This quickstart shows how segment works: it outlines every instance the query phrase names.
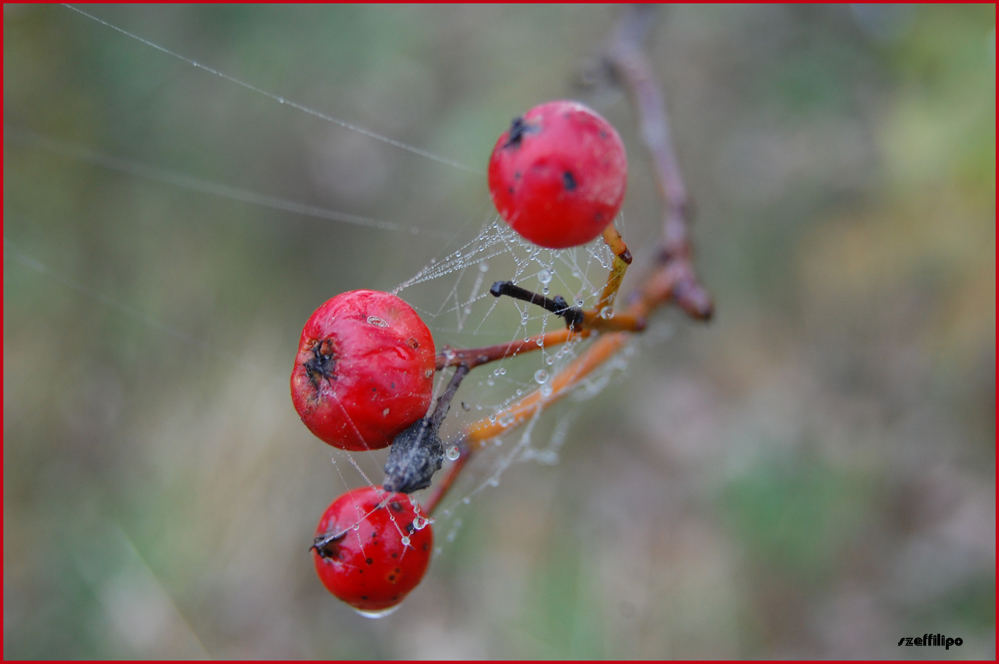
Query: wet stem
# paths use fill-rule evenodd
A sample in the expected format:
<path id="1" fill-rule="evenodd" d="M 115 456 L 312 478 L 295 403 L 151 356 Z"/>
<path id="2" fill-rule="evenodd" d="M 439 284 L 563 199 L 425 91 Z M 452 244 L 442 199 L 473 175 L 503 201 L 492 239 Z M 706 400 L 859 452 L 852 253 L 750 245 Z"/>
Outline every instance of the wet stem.
<path id="1" fill-rule="evenodd" d="M 448 388 L 448 402 L 464 376 L 477 366 L 525 352 L 546 348 L 593 336 L 598 337 L 575 360 L 552 378 L 549 392 L 538 389 L 512 404 L 494 423 L 484 418 L 468 425 L 448 443 L 459 448 L 459 456 L 435 486 L 424 505 L 424 513 L 431 516 L 476 451 L 483 448 L 485 442 L 516 427 L 568 394 L 578 383 L 626 346 L 632 334 L 643 331 L 648 315 L 661 306 L 673 302 L 695 320 L 708 321 L 713 313 L 713 301 L 698 281 L 691 260 L 692 254 L 688 232 L 690 204 L 673 148 L 663 93 L 640 46 L 650 23 L 648 6 L 629 6 L 609 38 L 598 64 L 628 93 L 644 143 L 651 160 L 663 206 L 663 223 L 655 261 L 637 289 L 625 296 L 623 310 L 615 313 L 612 308 L 632 257 L 613 223 L 602 234 L 614 255 L 614 262 L 596 307 L 570 315 L 552 309 L 560 303 L 530 293 L 501 288 L 494 295 L 510 295 L 545 307 L 566 319 L 567 329 L 548 332 L 527 339 L 483 348 L 458 350 L 446 347 L 437 357 L 436 368 L 459 367 Z"/>

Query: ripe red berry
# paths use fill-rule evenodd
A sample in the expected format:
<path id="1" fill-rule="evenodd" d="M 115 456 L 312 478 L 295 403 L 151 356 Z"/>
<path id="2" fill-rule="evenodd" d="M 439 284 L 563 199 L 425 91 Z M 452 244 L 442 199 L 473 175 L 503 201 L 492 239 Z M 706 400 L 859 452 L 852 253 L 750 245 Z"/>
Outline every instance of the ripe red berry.
<path id="1" fill-rule="evenodd" d="M 432 528 L 416 511 L 417 506 L 408 495 L 385 492 L 376 486 L 353 490 L 341 496 L 330 505 L 318 524 L 313 554 L 316 570 L 324 586 L 339 599 L 363 612 L 380 612 L 398 605 L 421 580 L 428 566 L 433 548 Z"/>
<path id="2" fill-rule="evenodd" d="M 327 301 L 314 312 L 303 329 L 291 379 L 291 392 L 294 405 L 305 425 L 319 438 L 332 446 L 353 451 L 384 448 L 390 445 L 396 436 L 426 414 L 431 401 L 435 366 L 435 348 L 431 333 L 415 311 L 400 298 L 385 292 L 359 290 L 341 294 Z"/>
<path id="3" fill-rule="evenodd" d="M 597 237 L 613 220 L 620 209 L 626 189 L 627 163 L 623 144 L 616 130 L 601 116 L 584 105 L 570 101 L 551 101 L 535 107 L 513 121 L 511 128 L 500 136 L 491 155 L 488 171 L 490 193 L 499 213 L 513 229 L 532 242 L 547 248 L 558 249 L 584 244 Z"/>

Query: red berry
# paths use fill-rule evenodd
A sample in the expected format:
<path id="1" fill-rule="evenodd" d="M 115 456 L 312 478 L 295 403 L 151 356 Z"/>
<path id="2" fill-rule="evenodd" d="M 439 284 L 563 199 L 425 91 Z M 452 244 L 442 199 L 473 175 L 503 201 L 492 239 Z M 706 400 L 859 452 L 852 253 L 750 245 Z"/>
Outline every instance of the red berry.
<path id="1" fill-rule="evenodd" d="M 294 405 L 305 425 L 318 437 L 332 446 L 353 451 L 384 448 L 390 445 L 396 436 L 426 414 L 431 401 L 435 366 L 435 346 L 430 332 L 417 313 L 399 297 L 383 292 L 360 290 L 341 294 L 327 301 L 314 312 L 303 329 L 291 379 L 291 392 Z"/>
<path id="2" fill-rule="evenodd" d="M 341 496 L 330 505 L 317 526 L 313 556 L 317 572 L 324 586 L 338 598 L 361 611 L 383 611 L 399 604 L 421 580 L 428 566 L 433 548 L 432 528 L 424 520 L 422 528 L 417 529 L 417 505 L 405 494 L 385 492 L 376 486 L 353 490 Z"/>
<path id="3" fill-rule="evenodd" d="M 627 163 L 623 144 L 616 130 L 601 116 L 584 105 L 570 101 L 551 101 L 535 107 L 513 121 L 511 128 L 499 137 L 489 161 L 488 178 L 491 196 L 500 214 L 514 230 L 533 243 L 549 248 L 558 249 L 580 245 L 596 238 L 613 220 L 620 209 L 626 189 Z"/>

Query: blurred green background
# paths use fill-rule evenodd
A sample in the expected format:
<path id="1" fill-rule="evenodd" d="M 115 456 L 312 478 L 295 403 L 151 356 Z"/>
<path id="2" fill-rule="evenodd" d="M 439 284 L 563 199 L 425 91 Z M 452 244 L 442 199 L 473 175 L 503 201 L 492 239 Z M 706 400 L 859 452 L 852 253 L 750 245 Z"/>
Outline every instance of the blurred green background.
<path id="1" fill-rule="evenodd" d="M 491 210 L 484 178 L 351 132 L 212 75 L 61 6 L 4 6 L 4 652 L 5 658 L 741 658 L 995 658 L 995 6 L 675 6 L 661 9 L 646 47 L 668 99 L 679 158 L 698 210 L 693 233 L 700 273 L 717 300 L 717 320 L 704 327 L 668 311 L 625 374 L 578 415 L 557 465 L 517 464 L 454 519 L 438 524 L 439 553 L 425 580 L 396 614 L 376 622 L 359 617 L 320 587 L 306 549 L 325 505 L 361 478 L 304 429 L 290 404 L 287 381 L 302 323 L 320 301 L 352 288 L 392 289 L 439 254 L 440 237 L 340 223 L 206 193 L 208 183 L 471 240 Z M 599 6 L 88 6 L 86 11 L 162 46 L 290 100 L 483 171 L 493 141 L 515 115 L 546 99 L 576 96 L 619 127 L 631 157 L 626 233 L 639 271 L 655 236 L 659 206 L 626 97 L 612 90 L 573 87 L 622 9 Z M 960 649 L 898 648 L 898 639 L 928 632 L 964 638 Z M 433 297 L 444 302 L 451 283 L 442 278 Z"/>

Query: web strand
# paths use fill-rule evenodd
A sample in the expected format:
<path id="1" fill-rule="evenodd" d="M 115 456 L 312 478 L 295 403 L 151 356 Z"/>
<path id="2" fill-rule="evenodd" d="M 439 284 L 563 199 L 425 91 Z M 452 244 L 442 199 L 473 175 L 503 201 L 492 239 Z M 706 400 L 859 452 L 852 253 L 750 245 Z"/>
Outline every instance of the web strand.
<path id="1" fill-rule="evenodd" d="M 443 232 L 350 214 L 232 187 L 141 163 L 124 159 L 27 131 L 4 127 L 4 137 L 6 141 L 45 150 L 64 157 L 96 165 L 135 177 L 169 184 L 173 186 L 253 205 L 322 219 L 382 230 L 427 235 L 444 238 L 448 236 Z"/>
<path id="2" fill-rule="evenodd" d="M 482 176 L 483 172 L 465 165 L 457 161 L 374 132 L 275 94 L 210 67 L 121 28 L 69 4 L 62 4 L 67 8 L 152 48 L 202 70 L 256 93 L 325 121 L 397 148 L 473 175 Z"/>

